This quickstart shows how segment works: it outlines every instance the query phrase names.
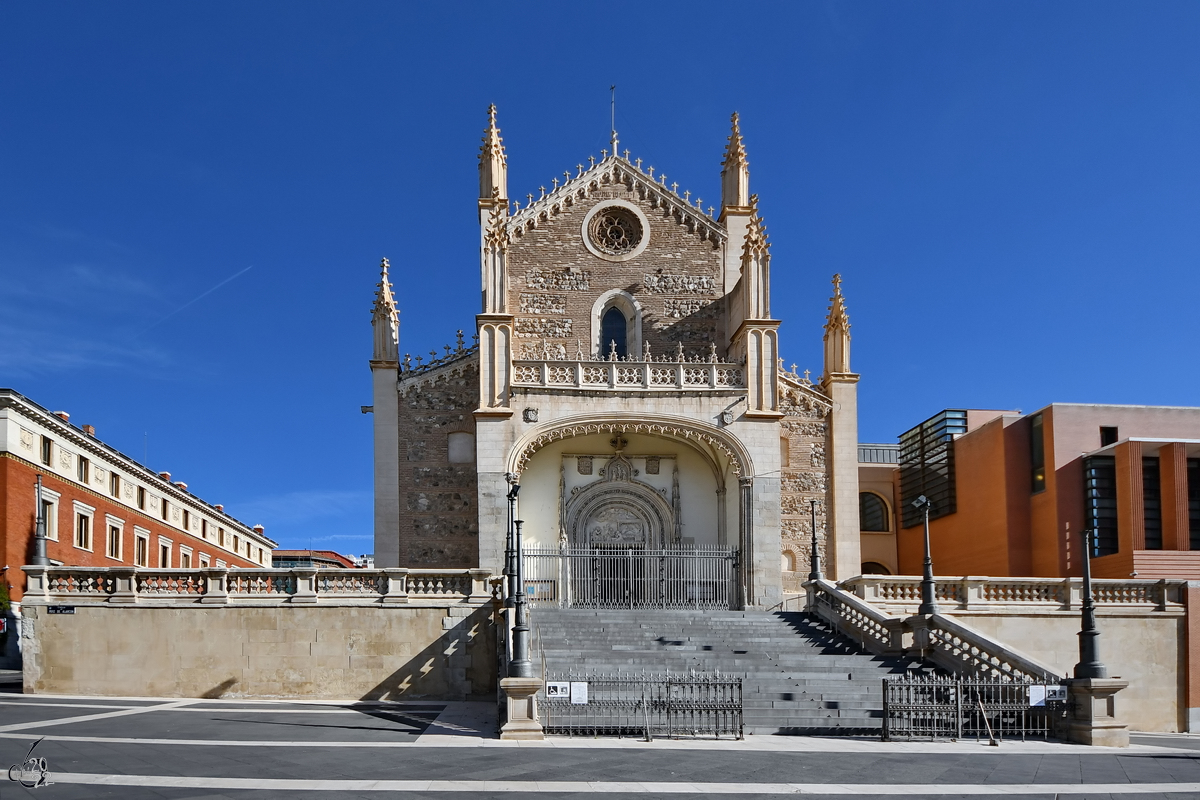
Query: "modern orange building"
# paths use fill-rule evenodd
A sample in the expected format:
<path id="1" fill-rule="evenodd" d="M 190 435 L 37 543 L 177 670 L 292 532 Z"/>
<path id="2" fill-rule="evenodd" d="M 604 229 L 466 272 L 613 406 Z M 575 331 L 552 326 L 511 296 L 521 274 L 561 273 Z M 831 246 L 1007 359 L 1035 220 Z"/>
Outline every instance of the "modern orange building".
<path id="1" fill-rule="evenodd" d="M 933 501 L 930 516 L 931 549 L 936 573 L 945 575 L 1064 577 L 1082 575 L 1083 530 L 1094 530 L 1092 572 L 1095 577 L 1200 579 L 1200 408 L 1069 404 L 1055 403 L 1028 415 L 1015 411 L 950 409 L 935 416 L 901 435 L 892 499 L 898 516 L 896 549 L 900 574 L 921 574 L 923 557 L 922 516 L 911 504 L 921 494 Z"/>

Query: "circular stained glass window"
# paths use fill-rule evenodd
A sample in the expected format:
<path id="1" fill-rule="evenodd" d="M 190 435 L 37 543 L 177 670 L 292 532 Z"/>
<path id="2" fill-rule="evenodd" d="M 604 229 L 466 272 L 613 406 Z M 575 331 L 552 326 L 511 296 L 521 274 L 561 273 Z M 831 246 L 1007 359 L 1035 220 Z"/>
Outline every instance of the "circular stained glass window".
<path id="1" fill-rule="evenodd" d="M 592 245 L 601 252 L 613 256 L 622 256 L 633 252 L 641 242 L 643 237 L 643 226 L 637 215 L 630 210 L 619 206 L 609 206 L 595 214 L 590 221 L 588 234 Z"/>

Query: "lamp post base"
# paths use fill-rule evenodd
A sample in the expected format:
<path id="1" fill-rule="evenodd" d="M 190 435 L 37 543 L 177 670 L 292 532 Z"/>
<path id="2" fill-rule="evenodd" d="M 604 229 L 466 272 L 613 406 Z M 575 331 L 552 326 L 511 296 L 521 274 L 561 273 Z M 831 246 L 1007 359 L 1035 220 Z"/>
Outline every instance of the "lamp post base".
<path id="1" fill-rule="evenodd" d="M 507 719 L 500 732 L 500 738 L 507 740 L 544 740 L 544 732 L 537 713 L 536 694 L 543 686 L 541 678 L 511 677 L 500 680 L 500 686 L 506 697 Z"/>
<path id="2" fill-rule="evenodd" d="M 1071 741 L 1087 745 L 1114 747 L 1128 747 L 1130 742 L 1127 726 L 1116 719 L 1115 710 L 1115 696 L 1122 689 L 1128 687 L 1128 681 L 1105 678 L 1079 678 L 1069 681 L 1069 693 L 1073 702 L 1073 708 L 1069 724 L 1068 737 Z"/>

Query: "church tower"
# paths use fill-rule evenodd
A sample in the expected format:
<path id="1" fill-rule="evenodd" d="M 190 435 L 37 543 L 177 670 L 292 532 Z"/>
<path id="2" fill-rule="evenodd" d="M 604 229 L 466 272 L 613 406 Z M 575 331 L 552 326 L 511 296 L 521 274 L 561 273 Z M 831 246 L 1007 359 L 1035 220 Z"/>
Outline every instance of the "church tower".
<path id="1" fill-rule="evenodd" d="M 800 587 L 816 515 L 818 540 L 838 578 L 858 574 L 856 462 L 854 380 L 848 365 L 848 325 L 839 288 L 827 328 L 827 359 L 820 386 L 782 366 L 779 322 L 770 305 L 770 247 L 758 198 L 750 193 L 748 151 L 735 113 L 722 164 L 720 209 L 716 212 L 660 170 L 621 151 L 614 130 L 610 146 L 520 198 L 509 198 L 506 155 L 494 107 L 490 107 L 479 156 L 480 302 L 474 346 L 458 340 L 426 362 L 396 353 L 395 312 L 385 271 L 375 310 L 377 387 L 394 379 L 390 409 L 377 391 L 376 470 L 376 556 L 381 566 L 502 568 L 509 522 L 507 496 L 516 483 L 529 558 L 527 577 L 542 602 L 571 606 L 618 602 L 649 607 L 771 608 Z"/>

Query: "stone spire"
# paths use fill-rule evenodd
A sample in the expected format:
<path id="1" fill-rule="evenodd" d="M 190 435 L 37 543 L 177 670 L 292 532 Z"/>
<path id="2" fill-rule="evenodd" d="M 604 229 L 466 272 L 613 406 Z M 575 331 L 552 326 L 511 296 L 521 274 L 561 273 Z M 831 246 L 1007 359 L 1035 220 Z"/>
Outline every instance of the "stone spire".
<path id="1" fill-rule="evenodd" d="M 489 118 L 488 125 L 485 129 L 479 156 L 480 190 L 479 198 L 481 202 L 491 202 L 495 196 L 502 200 L 507 201 L 507 161 L 499 129 L 496 123 L 496 107 L 493 103 L 488 110 Z"/>
<path id="2" fill-rule="evenodd" d="M 758 210 L 758 196 L 754 195 L 749 198 L 750 214 L 747 225 L 741 261 L 741 271 L 743 286 L 743 300 L 745 304 L 744 319 L 770 319 L 769 295 L 770 287 L 769 265 L 770 257 L 766 229 Z"/>
<path id="3" fill-rule="evenodd" d="M 498 190 L 494 189 L 491 208 L 487 217 L 483 222 L 481 252 L 481 269 L 483 298 L 482 311 L 486 314 L 500 314 L 507 313 L 507 285 L 506 262 L 507 249 L 510 239 L 507 226 L 507 204 L 498 197 Z"/>
<path id="4" fill-rule="evenodd" d="M 827 379 L 832 375 L 843 375 L 851 373 L 850 362 L 850 326 L 844 298 L 841 292 L 841 274 L 835 274 L 833 278 L 834 294 L 830 299 L 831 303 L 825 327 L 824 342 L 824 374 Z"/>
<path id="5" fill-rule="evenodd" d="M 739 123 L 739 115 L 735 112 L 732 116 L 732 129 L 725 155 L 722 172 L 722 212 L 728 208 L 743 208 L 750 204 L 749 187 L 749 175 L 748 162 Z"/>
<path id="6" fill-rule="evenodd" d="M 378 284 L 372 312 L 372 324 L 374 335 L 373 362 L 398 363 L 398 329 L 399 325 L 398 312 L 388 274 L 389 262 L 385 257 L 381 262 L 381 278 Z"/>

